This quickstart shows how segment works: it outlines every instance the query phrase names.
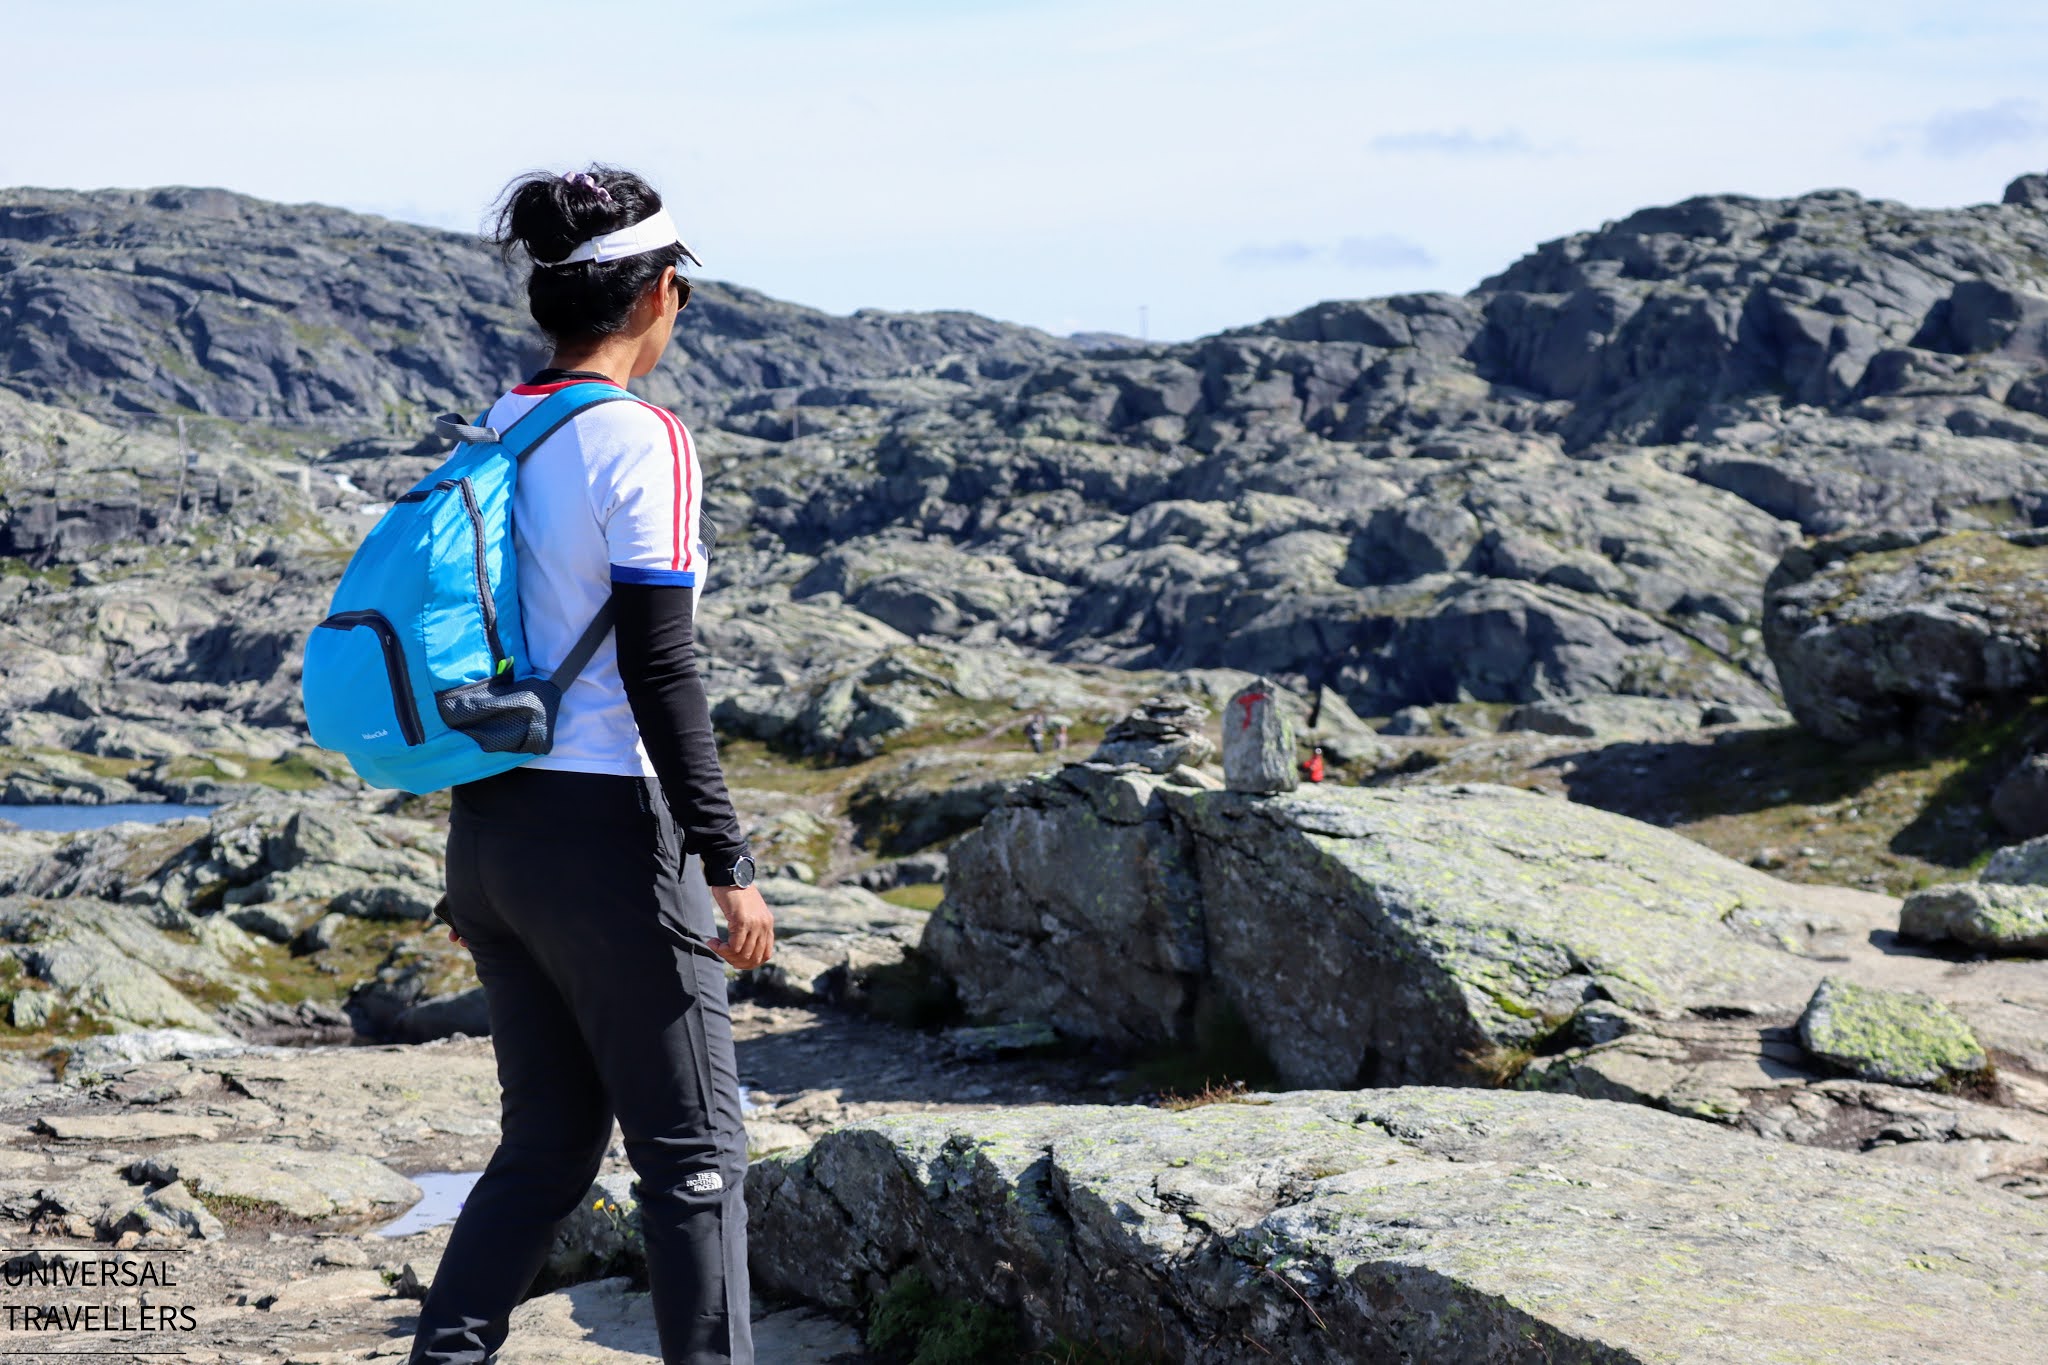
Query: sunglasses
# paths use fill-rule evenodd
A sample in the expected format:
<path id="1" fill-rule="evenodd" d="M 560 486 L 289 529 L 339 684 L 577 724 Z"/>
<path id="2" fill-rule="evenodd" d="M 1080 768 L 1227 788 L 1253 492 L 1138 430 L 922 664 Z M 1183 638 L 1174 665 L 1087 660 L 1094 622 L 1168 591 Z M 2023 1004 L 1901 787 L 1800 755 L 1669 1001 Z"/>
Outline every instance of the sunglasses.
<path id="1" fill-rule="evenodd" d="M 692 292 L 692 287 L 690 281 L 680 273 L 679 267 L 673 277 L 678 296 L 678 308 L 679 312 L 688 306 Z"/>

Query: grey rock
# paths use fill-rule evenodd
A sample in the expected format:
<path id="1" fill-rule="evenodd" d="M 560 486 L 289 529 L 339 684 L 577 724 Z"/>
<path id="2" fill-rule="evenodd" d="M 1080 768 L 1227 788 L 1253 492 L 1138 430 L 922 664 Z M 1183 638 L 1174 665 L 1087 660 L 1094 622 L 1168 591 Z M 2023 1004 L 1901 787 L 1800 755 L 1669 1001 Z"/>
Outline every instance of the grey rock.
<path id="1" fill-rule="evenodd" d="M 1408 737 L 1432 734 L 1437 730 L 1435 718 L 1428 709 L 1421 706 L 1411 705 L 1399 709 L 1389 718 L 1384 727 L 1384 733 L 1397 736 Z"/>
<path id="2" fill-rule="evenodd" d="M 296 1218 L 345 1226 L 366 1224 L 400 1212 L 420 1199 L 420 1188 L 368 1156 L 346 1151 L 311 1152 L 285 1143 L 245 1141 L 165 1148 L 138 1159 L 130 1170 L 135 1177 L 154 1182 L 181 1182 L 201 1196 L 265 1206 Z"/>
<path id="3" fill-rule="evenodd" d="M 2048 833 L 2048 755 L 2034 754 L 2021 760 L 1993 788 L 1989 803 L 1991 814 L 2005 831 L 2022 839 L 2031 839 Z"/>
<path id="4" fill-rule="evenodd" d="M 2003 955 L 2048 956 L 2048 885 L 1985 883 L 1954 883 L 1920 890 L 1907 897 L 1901 908 L 1899 932 L 1907 938 L 1933 942 L 1951 942 L 1982 952 Z"/>
<path id="5" fill-rule="evenodd" d="M 1182 695 L 1163 695 L 1148 699 L 1138 708 L 1110 725 L 1089 761 L 1109 765 L 1134 764 L 1160 774 L 1181 766 L 1197 767 L 1215 757 L 1217 747 L 1204 735 L 1210 712 L 1193 698 Z"/>
<path id="6" fill-rule="evenodd" d="M 850 797 L 847 808 L 859 843 L 884 854 L 903 854 L 931 848 L 978 824 L 1015 784 L 1033 772 L 1042 771 L 1052 760 L 1030 753 L 966 753 L 941 751 L 918 754 L 863 781 Z"/>
<path id="7" fill-rule="evenodd" d="M 292 951 L 297 954 L 308 954 L 323 951 L 333 946 L 343 925 L 349 917 L 339 912 L 330 912 L 307 923 L 291 941 Z"/>
<path id="8" fill-rule="evenodd" d="M 2018 177 L 2006 187 L 2002 200 L 2005 204 L 2037 207 L 2048 204 L 2048 174 L 2030 173 Z"/>
<path id="9" fill-rule="evenodd" d="M 4 948 L 27 975 L 46 985 L 59 1004 L 120 1031 L 159 1025 L 202 1033 L 219 1031 L 211 1018 L 172 983 L 171 978 L 204 980 L 232 991 L 247 991 L 252 984 L 239 968 L 236 960 L 255 949 L 232 925 L 211 926 L 194 944 L 171 938 L 158 929 L 143 908 L 79 899 L 54 902 L 0 897 L 0 935 L 7 939 Z"/>
<path id="10" fill-rule="evenodd" d="M 215 1242 L 227 1236 L 225 1226 L 191 1191 L 183 1181 L 173 1181 L 149 1191 L 140 1202 L 133 1206 L 114 1230 L 116 1235 L 132 1230 L 147 1236 L 174 1235 Z"/>
<path id="11" fill-rule="evenodd" d="M 1528 703 L 1510 712 L 1499 727 L 1505 731 L 1524 731 L 1558 736 L 1604 740 L 1676 738 L 1695 732 L 1705 723 L 1703 709 L 1696 703 L 1636 697 L 1598 697 Z M 1737 718 L 1736 709 L 1723 706 L 1731 721 Z"/>
<path id="12" fill-rule="evenodd" d="M 383 1041 L 422 1042 L 459 1033 L 480 1036 L 489 1034 L 488 1014 L 470 955 L 433 929 L 395 943 L 380 962 L 373 976 L 352 986 L 343 1007 L 358 1034 Z"/>
<path id="13" fill-rule="evenodd" d="M 862 1004 L 877 976 L 901 964 L 916 947 L 928 918 L 924 912 L 895 905 L 857 887 L 844 884 L 820 887 L 779 877 L 762 883 L 763 894 L 776 913 L 777 950 L 770 962 L 741 976 L 741 989 L 777 998 L 812 1003 Z"/>
<path id="14" fill-rule="evenodd" d="M 126 1031 L 86 1038 L 67 1046 L 67 1076 L 98 1075 L 141 1063 L 171 1059 L 234 1056 L 251 1051 L 250 1045 L 228 1035 L 171 1028 Z"/>
<path id="15" fill-rule="evenodd" d="M 2048 838 L 2035 838 L 1994 850 L 1978 877 L 1981 882 L 2021 885 L 2048 886 Z"/>
<path id="16" fill-rule="evenodd" d="M 1795 1346 L 1809 1359 L 1948 1359 L 1961 1339 L 1985 1365 L 2021 1365 L 2037 1355 L 2048 1275 L 2033 1248 L 2043 1215 L 2026 1201 L 1911 1170 L 1772 1144 L 1649 1110 L 1555 1096 L 1445 1089 L 1275 1095 L 1175 1112 L 1081 1106 L 960 1115 L 905 1115 L 841 1125 L 797 1159 L 761 1161 L 748 1174 L 750 1235 L 758 1288 L 843 1310 L 867 1301 L 898 1273 L 913 1268 L 942 1293 L 1015 1313 L 1032 1345 L 1063 1336 L 1118 1350 L 1216 1362 L 1389 1360 L 1495 1362 L 1679 1360 L 1743 1364 Z"/>
<path id="17" fill-rule="evenodd" d="M 627 1174 L 600 1176 L 565 1219 L 558 1223 L 535 1286 L 542 1291 L 618 1275 L 645 1275 L 646 1253 L 635 1178 Z"/>
<path id="18" fill-rule="evenodd" d="M 1269 793 L 1292 791 L 1299 785 L 1293 728 L 1275 698 L 1277 688 L 1262 678 L 1250 684 L 1232 696 L 1222 716 L 1222 758 L 1227 789 L 1238 792 Z"/>
<path id="19" fill-rule="evenodd" d="M 1940 1002 L 1916 993 L 1883 990 L 1829 977 L 1818 986 L 1798 1024 L 1800 1042 L 1810 1054 L 1865 1080 L 1886 1084 L 1925 1087 L 1954 1084 L 1983 1074 L 1990 1062 L 1968 1025 Z"/>
<path id="20" fill-rule="evenodd" d="M 948 862 L 945 852 L 931 851 L 888 860 L 864 870 L 853 879 L 855 884 L 868 891 L 880 892 L 906 886 L 944 883 Z"/>
<path id="21" fill-rule="evenodd" d="M 298 931 L 296 920 L 278 908 L 268 905 L 243 906 L 228 913 L 228 918 L 239 927 L 275 943 L 289 943 Z"/>
<path id="22" fill-rule="evenodd" d="M 1790 710 L 1802 726 L 1827 739 L 1848 744 L 1888 736 L 1937 736 L 1974 701 L 2009 707 L 2048 688 L 2048 657 L 2041 637 L 2048 610 L 2042 587 L 2048 552 L 2034 533 L 1914 531 L 1842 537 L 1790 552 L 1770 579 L 1764 634 Z"/>

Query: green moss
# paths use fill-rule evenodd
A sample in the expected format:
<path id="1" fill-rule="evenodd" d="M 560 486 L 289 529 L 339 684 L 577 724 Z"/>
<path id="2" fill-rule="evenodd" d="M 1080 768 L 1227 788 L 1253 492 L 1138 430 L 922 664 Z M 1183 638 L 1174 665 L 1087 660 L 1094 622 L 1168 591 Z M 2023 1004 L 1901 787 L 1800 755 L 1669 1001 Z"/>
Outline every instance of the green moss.
<path id="1" fill-rule="evenodd" d="M 900 1275 L 870 1306 L 865 1337 L 867 1348 L 889 1365 L 1153 1365 L 1157 1358 L 1059 1337 L 1043 1348 L 1029 1348 L 1015 1316 L 997 1308 L 943 1296 L 915 1269 Z"/>
<path id="2" fill-rule="evenodd" d="M 999 1365 L 1022 1360 L 1021 1338 L 1013 1318 L 987 1307 L 942 1297 L 924 1277 L 913 1272 L 899 1277 L 873 1305 L 865 1338 L 869 1348 L 898 1365 Z"/>
<path id="3" fill-rule="evenodd" d="M 301 748 L 277 759 L 255 759 L 241 760 L 249 774 L 248 781 L 286 791 L 311 791 L 327 786 L 346 770 L 341 760 L 318 751 Z"/>
<path id="4" fill-rule="evenodd" d="M 929 912 L 937 909 L 944 896 L 943 883 L 920 883 L 896 887 L 880 893 L 882 899 L 898 906 Z"/>

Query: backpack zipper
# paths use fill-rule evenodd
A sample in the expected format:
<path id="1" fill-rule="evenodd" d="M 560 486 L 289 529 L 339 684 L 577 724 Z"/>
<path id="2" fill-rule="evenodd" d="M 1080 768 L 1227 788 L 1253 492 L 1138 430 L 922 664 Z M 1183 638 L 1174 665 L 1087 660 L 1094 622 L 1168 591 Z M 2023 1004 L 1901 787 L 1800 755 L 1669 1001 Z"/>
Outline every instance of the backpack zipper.
<path id="1" fill-rule="evenodd" d="M 483 625 L 492 660 L 491 676 L 497 676 L 510 661 L 500 638 L 495 603 L 489 584 L 487 561 L 487 545 L 480 506 L 475 496 L 471 481 L 466 477 L 458 480 L 442 480 L 428 487 L 413 490 L 397 498 L 397 502 L 423 502 L 434 493 L 454 489 L 460 491 L 472 532 L 474 573 Z"/>
<path id="2" fill-rule="evenodd" d="M 510 660 L 499 637 L 497 615 L 488 577 L 486 538 L 481 511 L 470 480 L 466 477 L 457 481 L 472 528 L 475 577 L 485 633 L 492 657 L 492 677 L 501 672 Z"/>
<path id="3" fill-rule="evenodd" d="M 400 731 L 408 746 L 420 745 L 425 739 L 402 646 L 396 631 L 382 614 L 373 610 L 356 610 L 333 614 L 319 623 L 320 627 L 342 630 L 367 627 L 379 638 Z"/>

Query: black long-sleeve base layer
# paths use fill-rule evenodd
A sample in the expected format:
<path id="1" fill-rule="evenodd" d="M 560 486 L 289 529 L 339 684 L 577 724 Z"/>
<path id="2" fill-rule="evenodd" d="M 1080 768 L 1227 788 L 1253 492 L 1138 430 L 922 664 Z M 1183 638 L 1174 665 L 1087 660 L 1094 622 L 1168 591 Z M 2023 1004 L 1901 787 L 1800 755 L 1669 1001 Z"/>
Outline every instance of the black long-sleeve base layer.
<path id="1" fill-rule="evenodd" d="M 725 874 L 748 849 L 725 785 L 694 645 L 694 588 L 614 583 L 612 597 L 619 668 L 638 729 L 682 837 L 683 851 L 701 856 L 708 877 L 715 885 L 730 879 Z"/>
<path id="2" fill-rule="evenodd" d="M 454 790 L 448 851 L 448 918 L 469 945 L 487 997 L 502 1097 L 501 1143 L 461 1210 L 420 1315 L 411 1365 L 479 1365 L 506 1340 L 510 1315 L 538 1274 L 557 1222 L 578 1204 L 598 1172 L 616 1114 L 639 1185 L 654 1315 L 667 1365 L 752 1365 L 744 1196 L 746 1145 L 722 962 L 687 945 L 713 931 L 710 899 L 685 895 L 676 828 L 650 782 L 640 778 L 519 768 Z"/>

